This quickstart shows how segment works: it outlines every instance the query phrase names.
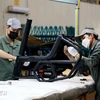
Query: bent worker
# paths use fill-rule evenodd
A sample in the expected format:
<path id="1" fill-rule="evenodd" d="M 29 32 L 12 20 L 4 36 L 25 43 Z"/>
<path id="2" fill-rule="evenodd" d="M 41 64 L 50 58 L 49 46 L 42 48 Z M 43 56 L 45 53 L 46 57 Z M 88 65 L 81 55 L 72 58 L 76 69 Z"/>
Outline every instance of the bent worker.
<path id="1" fill-rule="evenodd" d="M 84 29 L 86 30 L 83 30 L 81 34 L 77 36 L 76 35 L 76 40 L 77 42 L 81 42 L 83 46 L 89 49 L 89 52 L 88 57 L 84 56 L 82 56 L 81 61 L 82 63 L 83 61 L 84 66 L 82 67 L 86 66 L 90 69 L 91 75 L 95 83 L 95 89 L 96 91 L 95 100 L 100 100 L 100 40 L 98 38 L 98 34 L 96 34 L 94 30 L 88 29 Z M 64 48 L 64 52 L 66 56 L 68 56 L 69 59 L 73 59 L 72 55 L 70 54 L 69 53 L 66 46 Z M 78 52 L 75 56 L 76 60 L 77 58 L 78 60 L 79 56 Z"/>

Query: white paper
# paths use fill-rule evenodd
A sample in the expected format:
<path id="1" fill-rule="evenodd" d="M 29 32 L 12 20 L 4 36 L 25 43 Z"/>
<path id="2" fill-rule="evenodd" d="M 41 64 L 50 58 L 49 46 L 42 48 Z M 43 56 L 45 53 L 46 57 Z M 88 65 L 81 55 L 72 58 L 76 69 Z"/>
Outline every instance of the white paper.
<path id="1" fill-rule="evenodd" d="M 31 62 L 24 62 L 23 66 L 28 66 L 30 63 Z"/>
<path id="2" fill-rule="evenodd" d="M 68 46 L 68 51 L 72 56 L 76 56 L 76 54 L 78 54 L 77 50 L 73 47 L 71 45 L 69 48 Z"/>

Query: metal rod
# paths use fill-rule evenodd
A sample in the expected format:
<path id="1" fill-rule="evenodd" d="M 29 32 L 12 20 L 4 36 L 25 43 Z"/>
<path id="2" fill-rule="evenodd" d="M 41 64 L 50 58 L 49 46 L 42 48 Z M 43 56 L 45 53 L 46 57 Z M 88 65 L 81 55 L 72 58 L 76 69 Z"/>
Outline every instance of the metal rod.
<path id="1" fill-rule="evenodd" d="M 27 45 L 28 37 L 30 31 L 32 20 L 28 19 L 27 19 L 24 30 L 23 34 L 20 48 L 19 53 L 20 56 L 23 56 Z"/>
<path id="2" fill-rule="evenodd" d="M 79 14 L 80 4 L 80 0 L 78 0 L 78 3 L 75 8 L 75 36 L 79 35 Z"/>

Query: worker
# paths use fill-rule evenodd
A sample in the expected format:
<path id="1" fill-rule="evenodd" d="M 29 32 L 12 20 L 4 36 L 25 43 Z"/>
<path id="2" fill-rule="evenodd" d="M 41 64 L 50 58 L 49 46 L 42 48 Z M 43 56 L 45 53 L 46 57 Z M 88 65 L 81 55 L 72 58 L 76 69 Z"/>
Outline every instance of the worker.
<path id="1" fill-rule="evenodd" d="M 4 81 L 12 79 L 12 76 L 14 68 L 16 58 L 19 54 L 19 51 L 21 42 L 17 40 L 16 39 L 20 33 L 21 28 L 21 24 L 19 19 L 15 18 L 10 18 L 9 20 L 8 18 L 6 29 L 5 27 L 6 33 L 5 35 L 4 33 L 4 35 L 0 37 L 0 58 L 1 56 L 0 61 L 0 81 Z"/>
<path id="2" fill-rule="evenodd" d="M 98 34 L 96 34 L 94 30 L 90 29 L 84 29 L 81 34 L 75 37 L 75 38 L 78 43 L 81 42 L 83 46 L 89 49 L 89 52 L 88 57 L 84 56 L 82 56 L 81 61 L 82 63 L 83 61 L 84 66 L 82 67 L 86 66 L 90 69 L 91 75 L 95 83 L 95 89 L 96 91 L 95 100 L 100 100 L 100 40 L 98 38 Z M 74 59 L 70 53 L 68 52 L 68 48 L 66 47 L 64 47 L 64 52 L 66 56 L 68 56 L 69 59 Z M 76 59 L 78 59 L 80 55 L 79 54 L 78 52 L 75 56 Z"/>

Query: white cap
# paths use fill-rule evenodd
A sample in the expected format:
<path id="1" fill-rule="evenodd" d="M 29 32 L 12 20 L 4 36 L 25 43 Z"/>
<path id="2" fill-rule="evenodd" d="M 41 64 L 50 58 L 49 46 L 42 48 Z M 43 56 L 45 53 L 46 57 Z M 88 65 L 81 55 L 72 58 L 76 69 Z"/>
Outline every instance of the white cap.
<path id="1" fill-rule="evenodd" d="M 19 29 L 22 28 L 21 25 L 20 20 L 16 18 L 11 18 L 7 21 L 7 25 L 10 26 L 15 29 Z"/>
<path id="2" fill-rule="evenodd" d="M 81 42 L 80 36 L 81 37 L 84 35 L 90 33 L 88 34 L 93 34 L 98 37 L 98 33 L 97 35 L 94 30 L 90 29 L 84 29 L 81 34 L 75 37 L 76 41 Z"/>

